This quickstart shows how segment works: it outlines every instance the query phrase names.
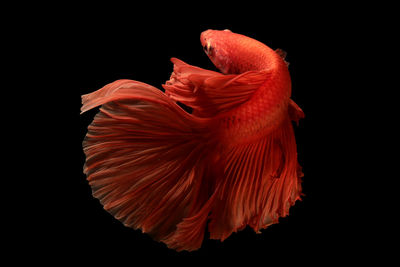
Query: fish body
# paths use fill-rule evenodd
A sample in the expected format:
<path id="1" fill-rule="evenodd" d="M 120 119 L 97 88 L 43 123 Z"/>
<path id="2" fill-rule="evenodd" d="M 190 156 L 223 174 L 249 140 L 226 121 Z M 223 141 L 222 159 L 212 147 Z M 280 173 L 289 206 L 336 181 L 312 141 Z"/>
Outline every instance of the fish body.
<path id="1" fill-rule="evenodd" d="M 287 215 L 290 207 L 301 195 L 301 169 L 297 161 L 296 144 L 291 121 L 297 121 L 305 115 L 291 99 L 291 82 L 287 64 L 282 54 L 251 38 L 226 30 L 222 31 L 208 30 L 201 34 L 200 41 L 207 55 L 221 73 L 193 66 L 173 57 L 174 69 L 169 81 L 164 84 L 165 93 L 149 85 L 131 80 L 118 80 L 90 94 L 82 96 L 82 112 L 101 105 L 100 111 L 88 129 L 88 133 L 83 143 L 86 160 L 84 169 L 93 192 L 107 210 L 127 226 L 147 232 L 155 239 L 176 250 L 197 250 L 201 245 L 206 227 L 210 233 L 210 238 L 224 240 L 232 233 L 249 225 L 257 232 Z M 177 101 L 194 109 L 191 115 L 178 106 Z"/>

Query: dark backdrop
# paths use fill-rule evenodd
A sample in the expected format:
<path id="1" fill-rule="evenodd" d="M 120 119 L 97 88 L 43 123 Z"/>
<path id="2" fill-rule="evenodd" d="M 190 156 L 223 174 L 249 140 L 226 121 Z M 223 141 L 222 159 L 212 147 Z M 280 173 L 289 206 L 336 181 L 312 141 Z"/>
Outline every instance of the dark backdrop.
<path id="1" fill-rule="evenodd" d="M 339 140 L 344 134 L 342 130 L 347 122 L 341 121 L 340 128 L 337 117 L 348 103 L 342 101 L 338 108 L 337 101 L 344 89 L 338 85 L 338 72 L 335 66 L 341 60 L 336 48 L 341 46 L 344 35 L 340 25 L 325 8 L 315 12 L 307 7 L 289 12 L 279 9 L 259 10 L 255 8 L 218 11 L 215 15 L 213 9 L 195 12 L 195 9 L 169 10 L 157 9 L 157 13 L 147 9 L 127 9 L 121 7 L 110 11 L 96 12 L 90 8 L 73 10 L 59 19 L 57 25 L 50 31 L 45 48 L 49 54 L 55 85 L 50 94 L 52 99 L 57 98 L 55 114 L 48 114 L 49 121 L 58 134 L 50 137 L 57 155 L 56 163 L 52 164 L 52 176 L 48 192 L 52 196 L 46 200 L 49 212 L 45 213 L 40 237 L 49 237 L 47 243 L 50 254 L 58 255 L 62 259 L 75 259 L 78 255 L 92 259 L 145 259 L 149 260 L 171 258 L 193 261 L 197 259 L 244 260 L 259 259 L 267 264 L 272 261 L 284 263 L 291 260 L 307 263 L 318 261 L 322 264 L 352 254 L 352 245 L 358 237 L 355 233 L 355 226 L 351 224 L 353 213 L 348 211 L 345 199 L 348 190 L 343 186 L 344 166 L 348 164 L 348 159 L 339 155 Z M 265 230 L 259 235 L 248 229 L 233 234 L 223 243 L 205 238 L 201 249 L 192 253 L 169 250 L 164 244 L 155 242 L 145 234 L 125 227 L 102 209 L 100 203 L 91 196 L 90 188 L 82 171 L 84 160 L 81 143 L 96 110 L 80 115 L 80 96 L 98 89 L 117 79 L 130 79 L 142 81 L 159 88 L 169 77 L 172 70 L 171 57 L 177 57 L 193 65 L 211 69 L 215 69 L 204 53 L 199 41 L 200 33 L 207 29 L 227 29 L 258 39 L 274 49 L 280 48 L 286 51 L 293 85 L 292 99 L 304 110 L 306 116 L 295 129 L 299 160 L 304 172 L 303 192 L 305 196 L 290 209 L 290 215 Z"/>

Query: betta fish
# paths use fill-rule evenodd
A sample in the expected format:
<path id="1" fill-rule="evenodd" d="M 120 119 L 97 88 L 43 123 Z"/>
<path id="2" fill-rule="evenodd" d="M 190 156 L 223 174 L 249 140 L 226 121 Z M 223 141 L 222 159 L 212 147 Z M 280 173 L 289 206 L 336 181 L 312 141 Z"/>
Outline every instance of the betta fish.
<path id="1" fill-rule="evenodd" d="M 169 80 L 163 85 L 164 91 L 147 84 L 127 79 L 115 81 L 94 92 L 82 96 L 82 113 L 101 105 L 89 128 L 83 142 L 83 149 L 86 156 L 84 171 L 93 194 L 107 211 L 126 226 L 147 233 L 154 239 L 164 243 L 171 249 L 192 251 L 200 248 L 207 228 L 210 238 L 223 241 L 233 233 L 248 226 L 258 232 L 289 214 L 289 209 L 301 195 L 301 183 L 302 171 L 297 159 L 297 150 L 292 122 L 304 118 L 304 113 L 291 98 L 291 80 L 284 52 L 280 50 L 273 50 L 264 44 L 249 37 L 226 30 L 208 30 L 201 33 L 200 40 L 208 57 L 221 72 L 212 71 L 190 65 L 176 58 L 172 58 L 173 70 Z M 181 104 L 190 107 L 191 111 L 183 108 Z"/>

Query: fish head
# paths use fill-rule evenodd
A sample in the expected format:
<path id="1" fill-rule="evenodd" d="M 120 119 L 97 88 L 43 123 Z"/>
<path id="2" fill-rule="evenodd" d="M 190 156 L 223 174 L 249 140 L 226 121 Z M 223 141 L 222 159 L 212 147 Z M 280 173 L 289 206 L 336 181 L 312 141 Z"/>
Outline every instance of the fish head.
<path id="1" fill-rule="evenodd" d="M 205 52 L 209 58 L 213 63 L 222 73 L 226 74 L 235 72 L 232 67 L 233 67 L 234 50 L 232 48 L 232 43 L 236 34 L 233 33 L 229 30 L 207 30 L 201 33 L 200 38 L 201 43 Z"/>
<path id="2" fill-rule="evenodd" d="M 278 65 L 287 70 L 287 65 L 280 55 L 266 45 L 247 36 L 232 32 L 229 30 L 206 30 L 200 34 L 200 40 L 206 54 L 217 68 L 224 74 L 237 74 L 249 71 L 256 71 L 263 69 L 276 68 Z"/>

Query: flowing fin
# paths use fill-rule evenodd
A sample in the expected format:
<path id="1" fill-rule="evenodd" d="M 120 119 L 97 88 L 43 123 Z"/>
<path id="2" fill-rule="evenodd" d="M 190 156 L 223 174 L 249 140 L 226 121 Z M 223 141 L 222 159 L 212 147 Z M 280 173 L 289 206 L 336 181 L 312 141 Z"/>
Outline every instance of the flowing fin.
<path id="1" fill-rule="evenodd" d="M 302 174 L 297 161 L 296 145 L 292 126 L 288 117 L 280 128 L 255 142 L 237 145 L 226 149 L 222 155 L 225 179 L 219 180 L 221 189 L 215 204 L 211 212 L 209 228 L 211 238 L 224 240 L 232 233 L 249 225 L 257 232 L 271 224 L 277 222 L 279 217 L 288 216 L 289 208 L 300 198 L 301 184 L 300 178 Z"/>
<path id="2" fill-rule="evenodd" d="M 101 104 L 100 110 L 89 127 L 83 145 L 86 158 L 84 170 L 95 197 L 99 199 L 104 208 L 125 225 L 150 234 L 154 239 L 165 242 L 169 247 L 191 250 L 199 248 L 204 235 L 204 221 L 212 204 L 210 197 L 213 192 L 208 192 L 210 175 L 207 170 L 210 164 L 204 154 L 210 154 L 207 150 L 213 145 L 203 120 L 186 113 L 174 102 L 159 90 L 149 85 L 129 80 L 119 80 L 107 85 L 98 91 L 82 96 L 82 113 Z M 184 225 L 190 225 L 190 231 L 184 230 L 189 228 Z"/>
<path id="3" fill-rule="evenodd" d="M 192 251 L 200 248 L 202 241 L 204 237 L 204 233 L 207 225 L 207 221 L 209 217 L 209 214 L 212 209 L 216 199 L 217 195 L 218 189 L 216 189 L 211 197 L 199 208 L 195 212 L 191 212 L 191 216 L 185 218 L 177 225 L 177 229 L 172 234 L 168 236 L 162 241 L 169 245 L 167 246 L 178 251 L 185 250 Z"/>
<path id="4" fill-rule="evenodd" d="M 94 195 L 112 215 L 127 226 L 148 233 L 156 240 L 166 243 L 168 247 L 178 250 L 194 250 L 200 248 L 208 219 L 211 238 L 224 240 L 233 232 L 249 225 L 257 232 L 287 215 L 291 205 L 300 198 L 301 187 L 300 183 L 301 169 L 297 162 L 296 144 L 290 119 L 297 121 L 305 115 L 293 101 L 289 102 L 288 114 L 280 127 L 254 142 L 224 146 L 217 142 L 208 117 L 234 108 L 248 100 L 254 92 L 270 75 L 266 72 L 249 72 L 237 75 L 225 75 L 201 69 L 173 59 L 176 70 L 165 86 L 166 94 L 149 85 L 131 80 L 118 80 L 93 93 L 82 96 L 82 112 L 103 105 L 89 127 L 83 144 L 86 157 L 84 170 Z M 195 109 L 193 115 L 187 113 L 174 102 L 181 102 Z"/>
<path id="5" fill-rule="evenodd" d="M 211 117 L 217 114 L 234 108 L 249 100 L 253 94 L 270 76 L 270 72 L 266 71 L 249 71 L 238 75 L 234 74 L 226 75 L 216 72 L 189 65 L 178 59 L 172 58 L 171 60 L 174 64 L 174 70 L 169 81 L 163 85 L 167 95 L 174 100 L 193 108 L 193 114 L 200 117 Z"/>
<path id="6" fill-rule="evenodd" d="M 82 102 L 81 113 L 103 104 L 107 102 L 123 99 L 127 99 L 145 100 L 166 105 L 168 105 L 168 101 L 164 98 L 164 94 L 156 88 L 150 85 L 141 82 L 125 79 L 121 79 L 109 84 L 98 90 L 94 92 L 82 96 Z"/>

